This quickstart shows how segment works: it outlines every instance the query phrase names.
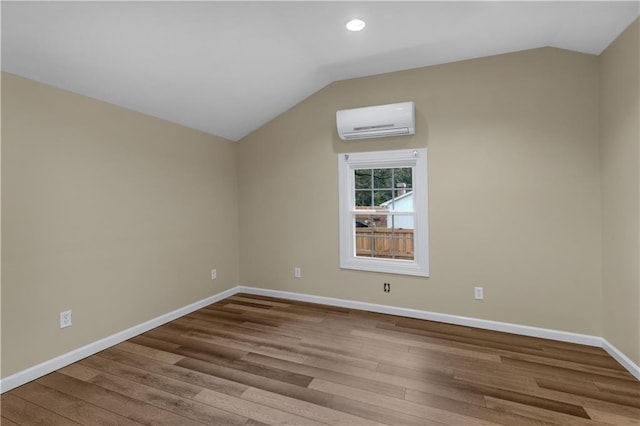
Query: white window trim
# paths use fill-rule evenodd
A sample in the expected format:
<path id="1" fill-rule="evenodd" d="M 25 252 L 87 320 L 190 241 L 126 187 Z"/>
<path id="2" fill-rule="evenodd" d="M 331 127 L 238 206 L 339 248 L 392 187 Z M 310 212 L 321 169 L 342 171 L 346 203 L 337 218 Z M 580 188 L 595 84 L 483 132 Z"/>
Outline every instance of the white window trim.
<path id="1" fill-rule="evenodd" d="M 340 268 L 429 277 L 428 228 L 428 192 L 427 149 L 409 149 L 405 150 L 382 151 L 342 154 L 338 154 L 340 257 Z M 361 257 L 355 256 L 355 222 L 353 215 L 355 193 L 354 186 L 354 169 L 386 168 L 413 167 L 413 187 L 414 209 L 416 213 L 414 217 L 414 260 L 389 259 Z"/>

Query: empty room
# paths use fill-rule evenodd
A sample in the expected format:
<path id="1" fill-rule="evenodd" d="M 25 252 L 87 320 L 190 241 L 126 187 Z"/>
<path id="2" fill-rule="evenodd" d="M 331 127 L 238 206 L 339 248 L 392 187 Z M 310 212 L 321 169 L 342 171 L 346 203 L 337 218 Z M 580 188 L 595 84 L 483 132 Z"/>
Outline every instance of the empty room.
<path id="1" fill-rule="evenodd" d="M 179 2 L 44 2 L 1 1 L 1 10 L 1 423 L 9 425 L 640 425 L 640 2 L 484 2 Z"/>

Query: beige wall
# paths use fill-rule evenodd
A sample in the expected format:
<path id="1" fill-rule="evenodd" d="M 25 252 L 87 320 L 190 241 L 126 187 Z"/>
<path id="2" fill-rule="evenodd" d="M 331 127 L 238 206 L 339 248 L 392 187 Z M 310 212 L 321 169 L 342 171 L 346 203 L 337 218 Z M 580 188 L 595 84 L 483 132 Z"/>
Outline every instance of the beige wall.
<path id="1" fill-rule="evenodd" d="M 604 337 L 640 366 L 640 174 L 639 170 L 640 156 L 640 24 L 637 19 L 601 56 L 601 121 L 603 192 L 603 291 L 604 313 Z"/>
<path id="2" fill-rule="evenodd" d="M 377 303 L 603 336 L 640 365 L 640 229 L 638 20 L 600 57 L 547 48 L 339 82 L 329 85 L 237 144 L 6 73 L 2 73 L 2 373 L 3 377 L 238 284 Z M 338 269 L 337 153 L 402 148 L 429 148 L 431 277 L 421 278 Z M 417 102 L 417 135 L 409 137 L 343 142 L 335 134 L 335 110 L 405 100 Z M 58 312 L 73 309 L 74 326 L 59 330 Z M 474 285 L 485 286 L 485 301 L 473 301 Z M 211 267 L 218 268 L 218 281 L 208 279 Z M 382 282 L 392 282 L 392 293 L 383 293 Z M 293 278 L 294 265 L 302 268 L 302 279 Z"/>
<path id="3" fill-rule="evenodd" d="M 328 86 L 240 142 L 239 161 L 240 261 L 240 284 L 412 308 L 595 335 L 602 334 L 600 173 L 598 127 L 598 59 L 594 56 L 550 48 L 534 50 L 339 82 Z M 427 146 L 429 161 L 431 275 L 428 279 L 338 269 L 337 153 Z M 416 136 L 348 142 L 339 141 L 335 128 L 335 113 L 338 109 L 410 100 L 416 102 L 417 130 Z M 485 301 L 473 300 L 473 286 L 485 286 Z M 293 278 L 293 266 L 302 267 L 302 279 Z M 391 294 L 383 293 L 382 282 L 392 282 Z"/>
<path id="4" fill-rule="evenodd" d="M 2 373 L 3 377 L 234 286 L 238 281 L 237 188 L 237 145 L 229 141 L 8 74 L 2 73 Z M 61 330 L 58 326 L 58 313 L 68 309 L 73 311 L 73 327 Z M 218 271 L 218 279 L 212 283 L 209 272 L 215 266 Z"/>

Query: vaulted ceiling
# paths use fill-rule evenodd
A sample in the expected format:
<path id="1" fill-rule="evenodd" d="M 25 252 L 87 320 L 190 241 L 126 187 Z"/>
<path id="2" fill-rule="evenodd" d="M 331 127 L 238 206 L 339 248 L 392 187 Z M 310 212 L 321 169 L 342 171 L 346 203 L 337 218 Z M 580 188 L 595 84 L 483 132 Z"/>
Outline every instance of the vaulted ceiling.
<path id="1" fill-rule="evenodd" d="M 259 1 L 251 2 L 2 2 L 2 70 L 233 140 L 238 140 L 333 81 L 534 48 L 549 46 L 598 55 L 639 15 L 640 2 L 278 2 Z M 346 30 L 345 23 L 354 16 L 364 19 L 368 26 L 356 34 Z"/>

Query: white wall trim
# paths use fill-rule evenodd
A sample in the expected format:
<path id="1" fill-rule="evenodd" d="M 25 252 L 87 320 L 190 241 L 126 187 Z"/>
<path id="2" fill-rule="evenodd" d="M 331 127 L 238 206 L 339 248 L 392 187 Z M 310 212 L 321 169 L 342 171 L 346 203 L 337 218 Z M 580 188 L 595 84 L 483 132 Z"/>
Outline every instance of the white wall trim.
<path id="1" fill-rule="evenodd" d="M 240 293 L 245 293 L 328 305 L 427 320 L 536 337 L 603 348 L 635 377 L 640 381 L 640 367 L 605 339 L 601 337 L 555 330 L 460 316 L 391 306 L 284 291 L 245 286 L 237 286 L 112 335 L 19 372 L 0 380 L 0 394 L 29 382 L 140 334 L 211 304 Z"/>
<path id="2" fill-rule="evenodd" d="M 259 288 L 241 286 L 238 291 L 258 295 L 277 297 L 288 299 L 329 305 L 361 310 L 440 322 L 451 324 L 504 332 L 581 344 L 598 347 L 602 346 L 600 337 L 528 326 L 460 316 L 384 305 L 318 296 Z"/>
<path id="3" fill-rule="evenodd" d="M 623 353 L 610 343 L 606 339 L 602 338 L 602 348 L 607 352 L 619 363 L 629 371 L 634 377 L 640 381 L 640 366 L 637 365 Z"/>
<path id="4" fill-rule="evenodd" d="M 80 360 L 152 329 L 211 304 L 231 296 L 237 293 L 237 286 L 160 316 L 112 335 L 99 340 L 19 372 L 0 380 L 0 393 L 3 393 L 36 379 Z"/>

